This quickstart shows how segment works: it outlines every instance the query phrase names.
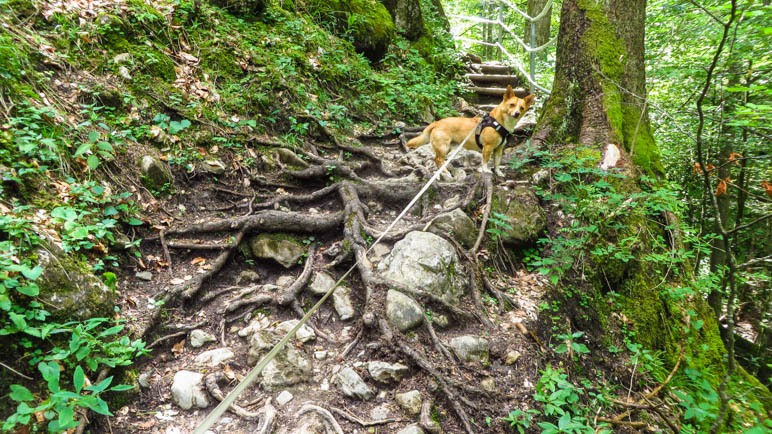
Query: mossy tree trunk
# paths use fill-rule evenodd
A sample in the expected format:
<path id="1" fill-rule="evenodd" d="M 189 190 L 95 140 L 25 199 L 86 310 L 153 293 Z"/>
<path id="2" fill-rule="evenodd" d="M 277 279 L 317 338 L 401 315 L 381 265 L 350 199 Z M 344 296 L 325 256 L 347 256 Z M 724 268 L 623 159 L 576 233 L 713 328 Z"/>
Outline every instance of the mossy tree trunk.
<path id="1" fill-rule="evenodd" d="M 552 92 L 535 136 L 535 142 L 570 142 L 599 147 L 609 143 L 620 145 L 629 153 L 637 166 L 647 173 L 658 175 L 663 173 L 657 149 L 650 131 L 645 101 L 644 37 L 645 0 L 611 0 L 604 2 L 589 0 L 568 0 L 563 2 L 558 40 L 555 79 Z"/>
<path id="2" fill-rule="evenodd" d="M 622 165 L 628 178 L 615 184 L 616 192 L 629 196 L 640 191 L 638 175 L 643 174 L 658 178 L 664 177 L 658 150 L 650 130 L 646 104 L 644 53 L 645 0 L 564 0 L 558 37 L 556 73 L 551 95 L 547 101 L 532 140 L 539 148 L 564 150 L 579 147 L 601 150 L 613 142 L 622 150 Z M 577 317 L 570 322 L 577 327 L 608 328 L 617 313 L 629 320 L 636 332 L 634 340 L 651 350 L 661 350 L 671 367 L 683 355 L 688 366 L 701 372 L 710 372 L 718 379 L 726 372 L 726 354 L 712 310 L 699 295 L 683 298 L 669 296 L 665 288 L 690 285 L 691 278 L 688 264 L 677 270 L 647 259 L 655 247 L 655 238 L 668 239 L 677 244 L 677 236 L 663 233 L 670 216 L 660 215 L 662 221 L 654 223 L 652 218 L 628 215 L 620 218 L 624 226 L 598 236 L 608 241 L 637 237 L 632 260 L 595 262 L 591 259 L 566 284 L 583 289 L 590 299 L 603 300 L 608 291 L 615 291 L 619 302 L 612 308 L 602 301 L 589 306 L 594 312 L 589 322 Z M 689 326 L 696 321 L 701 325 L 696 328 Z M 605 337 L 611 330 L 599 330 Z"/>

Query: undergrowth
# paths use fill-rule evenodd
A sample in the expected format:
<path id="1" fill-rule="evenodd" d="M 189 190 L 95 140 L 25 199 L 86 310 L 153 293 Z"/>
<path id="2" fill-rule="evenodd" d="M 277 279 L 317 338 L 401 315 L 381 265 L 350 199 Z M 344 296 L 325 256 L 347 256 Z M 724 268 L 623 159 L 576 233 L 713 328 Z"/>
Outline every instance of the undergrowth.
<path id="1" fill-rule="evenodd" d="M 207 2 L 176 0 L 148 3 L 141 0 L 102 3 L 96 13 L 78 8 L 79 2 L 52 3 L 39 0 L 0 0 L 0 337 L 6 362 L 17 373 L 2 376 L 2 392 L 8 396 L 0 410 L 5 419 L 1 429 L 61 432 L 74 429 L 84 408 L 108 416 L 110 394 L 125 393 L 135 387 L 101 374 L 112 368 L 128 366 L 147 352 L 143 342 L 125 336 L 122 314 L 71 321 L 52 318 L 50 307 L 41 302 L 41 290 L 56 291 L 38 286 L 44 274 L 38 252 L 52 243 L 78 262 L 79 271 L 96 274 L 114 292 L 120 267 L 118 251 L 128 251 L 141 240 L 122 236 L 143 223 L 138 190 L 115 185 L 115 177 L 142 147 L 154 147 L 174 169 L 191 173 L 209 153 L 231 152 L 247 163 L 254 161 L 254 137 L 265 137 L 293 148 L 330 135 L 388 131 L 399 121 L 415 122 L 426 118 L 427 109 L 437 116 L 453 115 L 452 99 L 462 91 L 456 79 L 462 68 L 448 33 L 439 31 L 415 44 L 397 35 L 382 60 L 375 64 L 356 52 L 349 39 L 332 36 L 305 13 L 288 11 L 275 4 L 258 14 L 231 14 Z M 424 4 L 428 21 L 437 19 L 429 8 Z M 171 194 L 172 188 L 150 193 Z"/>

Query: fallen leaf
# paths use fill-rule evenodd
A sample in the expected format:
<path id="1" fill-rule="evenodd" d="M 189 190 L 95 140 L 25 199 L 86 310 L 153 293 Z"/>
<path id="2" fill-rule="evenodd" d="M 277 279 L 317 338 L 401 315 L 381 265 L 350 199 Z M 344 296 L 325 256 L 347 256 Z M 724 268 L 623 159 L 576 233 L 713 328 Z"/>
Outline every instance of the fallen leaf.
<path id="1" fill-rule="evenodd" d="M 202 265 L 206 263 L 206 258 L 201 257 L 197 257 L 192 260 L 191 261 L 191 265 Z"/>
<path id="2" fill-rule="evenodd" d="M 171 350 L 172 354 L 178 357 L 184 353 L 185 345 L 184 347 L 185 341 L 184 339 L 178 342 L 179 343 L 174 344 Z"/>

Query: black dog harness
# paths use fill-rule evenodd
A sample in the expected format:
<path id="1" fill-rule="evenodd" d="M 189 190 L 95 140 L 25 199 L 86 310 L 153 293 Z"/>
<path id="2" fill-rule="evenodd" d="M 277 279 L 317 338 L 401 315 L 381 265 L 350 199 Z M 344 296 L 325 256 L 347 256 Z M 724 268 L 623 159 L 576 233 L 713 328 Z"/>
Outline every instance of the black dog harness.
<path id="1" fill-rule="evenodd" d="M 511 134 L 508 130 L 495 119 L 488 114 L 485 114 L 483 118 L 477 126 L 475 132 L 475 140 L 478 146 L 478 147 L 482 148 L 483 146 L 480 140 L 481 133 L 485 128 L 489 127 L 494 128 L 497 133 L 501 136 L 502 140 L 499 145 L 505 142 Z"/>

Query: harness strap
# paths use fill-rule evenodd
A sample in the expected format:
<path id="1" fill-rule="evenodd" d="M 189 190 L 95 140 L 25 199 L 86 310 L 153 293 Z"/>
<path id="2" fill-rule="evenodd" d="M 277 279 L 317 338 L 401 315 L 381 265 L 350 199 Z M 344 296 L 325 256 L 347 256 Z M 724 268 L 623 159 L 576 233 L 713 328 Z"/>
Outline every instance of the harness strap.
<path id="1" fill-rule="evenodd" d="M 502 143 L 513 133 L 511 133 L 493 117 L 486 113 L 483 118 L 477 126 L 475 132 L 475 141 L 478 147 L 482 148 L 483 146 L 480 140 L 481 133 L 484 129 L 488 127 L 493 128 L 501 136 L 502 140 L 500 143 Z"/>

